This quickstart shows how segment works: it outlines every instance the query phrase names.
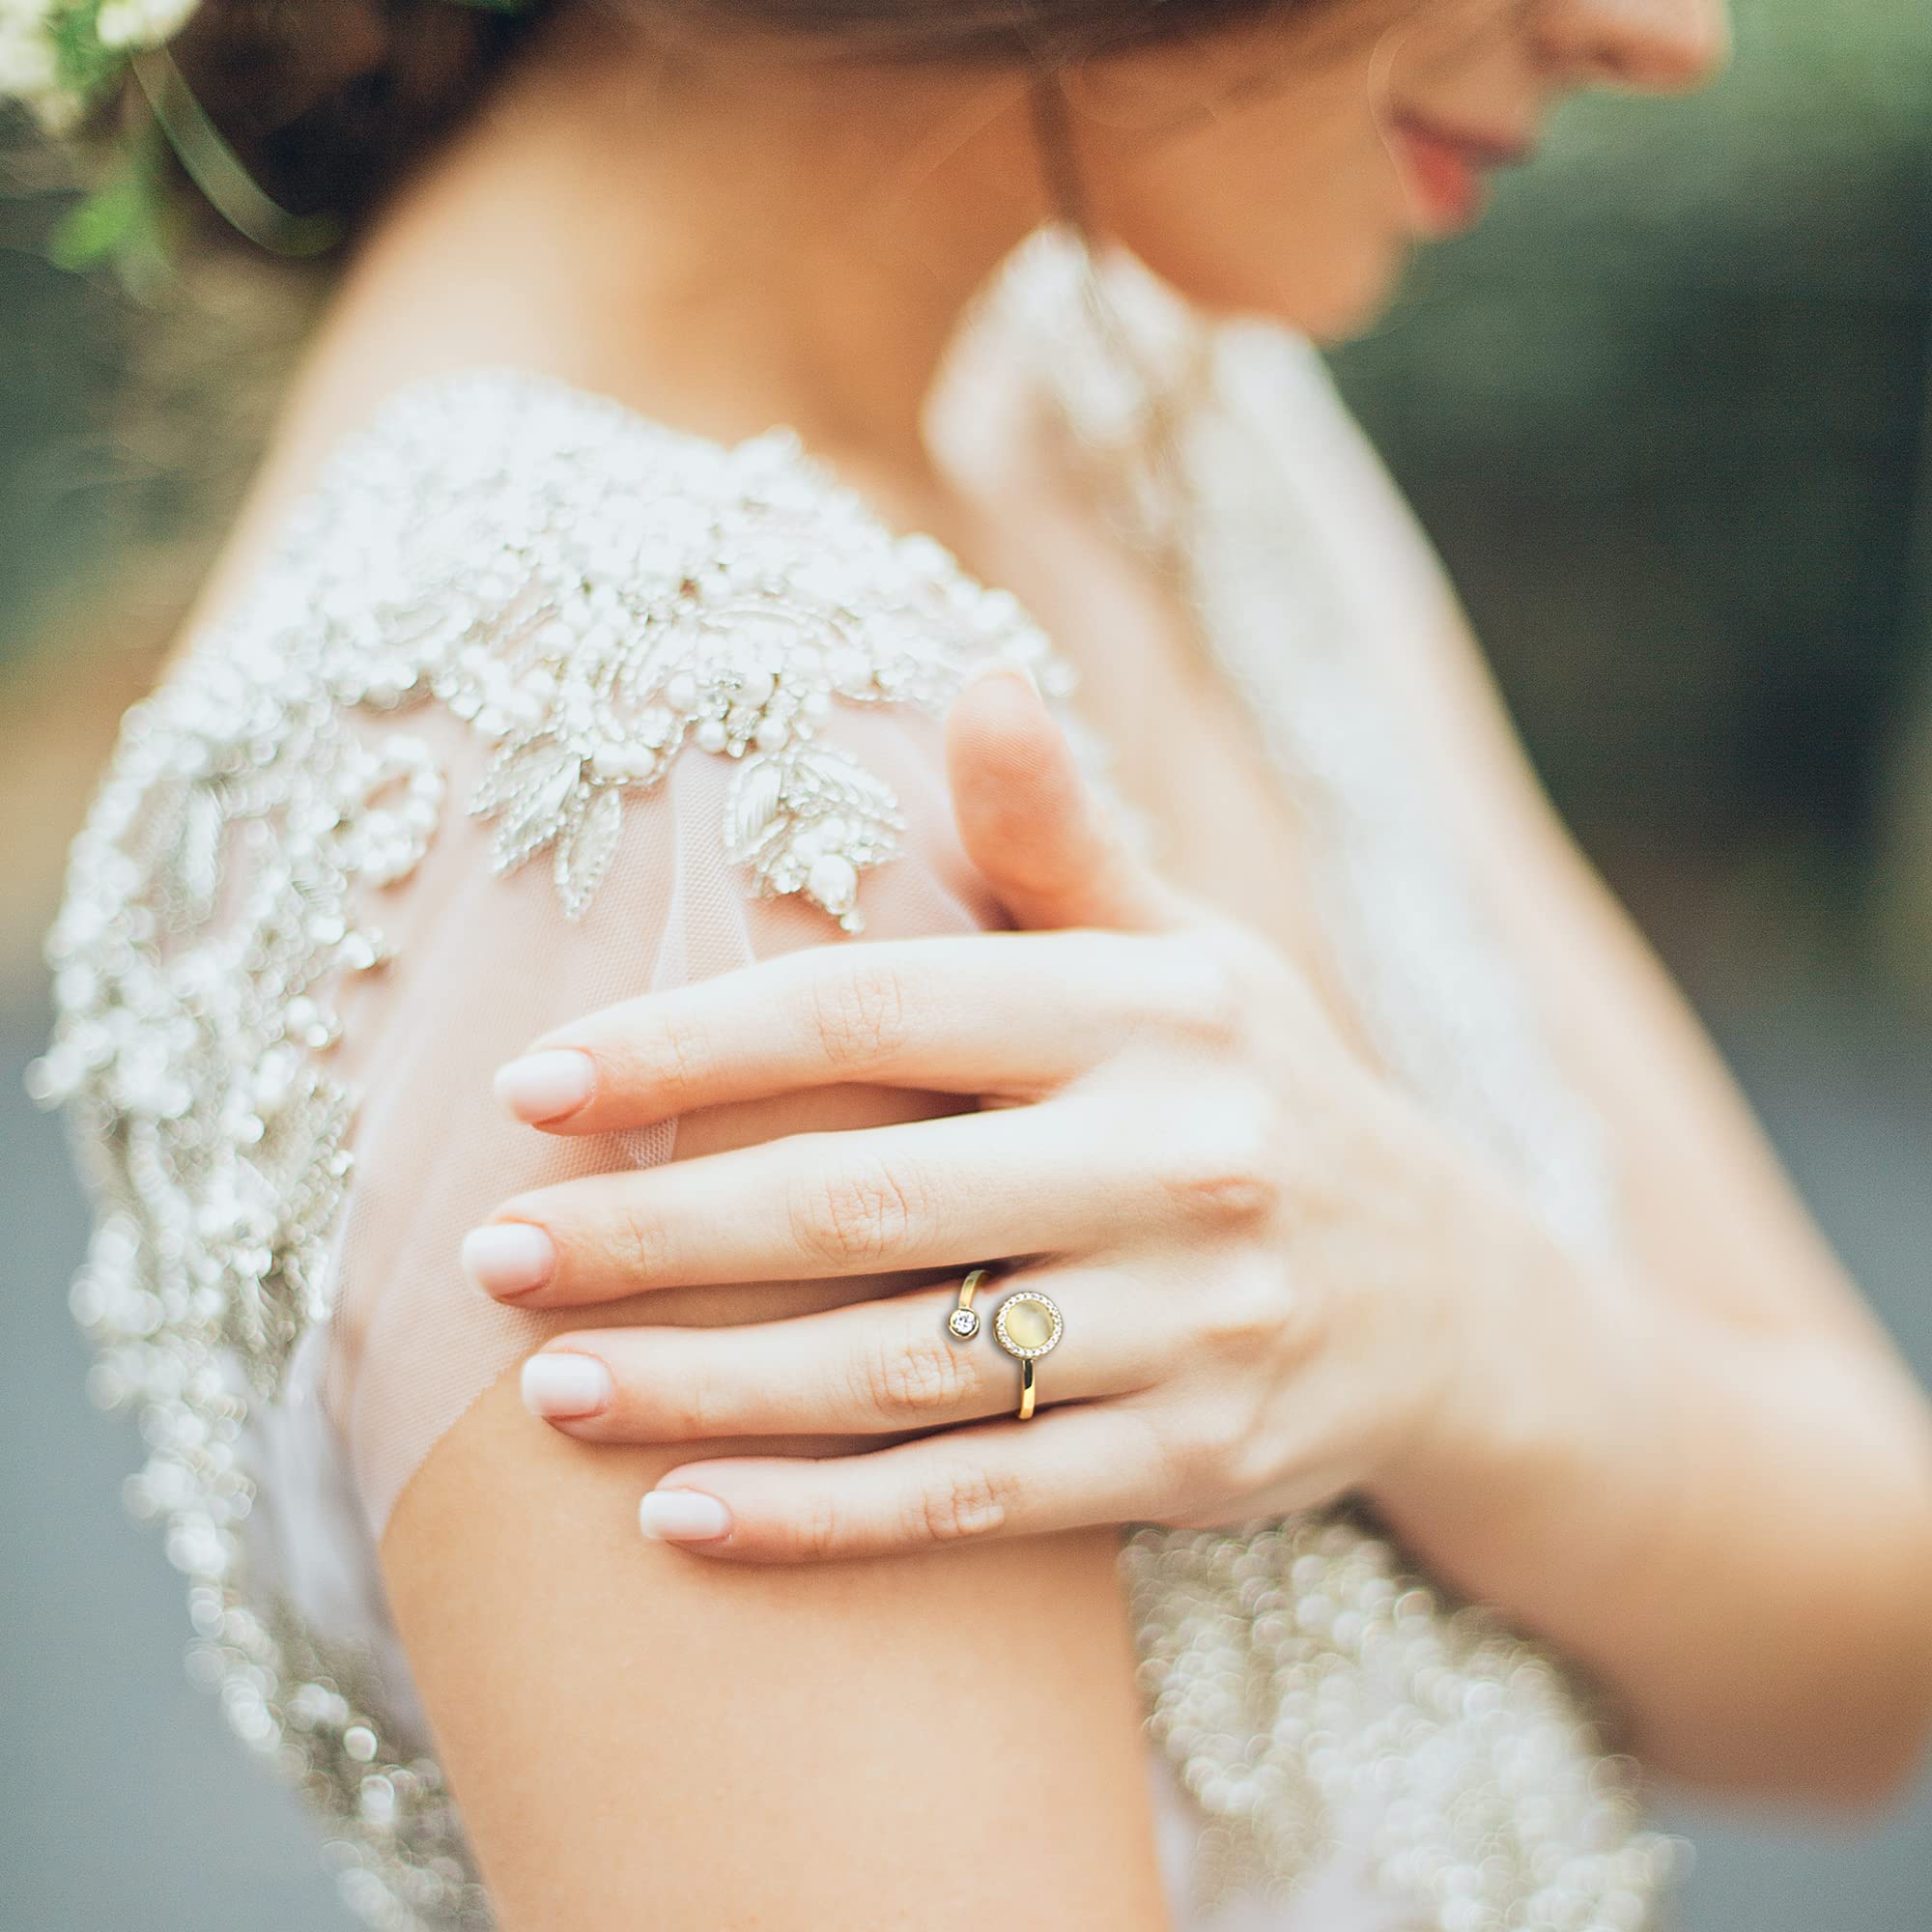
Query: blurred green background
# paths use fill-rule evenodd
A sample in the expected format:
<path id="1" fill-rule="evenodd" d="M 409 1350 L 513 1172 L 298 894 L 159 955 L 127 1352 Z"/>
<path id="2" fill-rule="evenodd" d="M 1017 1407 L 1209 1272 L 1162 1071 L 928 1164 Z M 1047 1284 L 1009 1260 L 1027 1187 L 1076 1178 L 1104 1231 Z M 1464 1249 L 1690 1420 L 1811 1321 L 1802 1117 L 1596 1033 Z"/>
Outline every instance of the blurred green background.
<path id="1" fill-rule="evenodd" d="M 1570 109 L 1552 153 L 1509 182 L 1492 223 L 1420 264 L 1406 298 L 1376 334 L 1336 357 L 1350 394 L 1449 558 L 1547 781 L 1600 860 L 1698 976 L 1740 997 L 1769 969 L 1824 982 L 1872 977 L 1916 1006 L 1931 987 L 1917 907 L 1927 887 L 1918 838 L 1927 645 L 1932 641 L 1932 507 L 1926 497 L 1928 327 L 1932 291 L 1932 8 L 1921 0 L 1743 0 L 1733 72 L 1707 96 L 1672 105 L 1596 100 Z"/>
<path id="2" fill-rule="evenodd" d="M 1384 323 L 1332 358 L 1345 388 L 1455 572 L 1523 733 L 1561 809 L 1699 1005 L 1824 1224 L 1923 1376 L 1932 1366 L 1932 3 L 1917 0 L 1741 0 L 1733 71 L 1702 98 L 1670 105 L 1605 100 L 1569 109 L 1544 157 L 1508 181 L 1482 231 L 1427 256 Z M 62 852 L 121 708 L 137 694 L 241 479 L 251 403 L 234 406 L 262 298 L 242 279 L 217 287 L 203 329 L 163 337 L 107 283 L 67 276 L 38 256 L 51 203 L 16 157 L 16 195 L 0 210 L 0 779 L 8 834 L 0 895 L 0 1192 L 16 1234 L 5 1257 L 14 1330 L 0 1357 L 0 1420 L 16 1478 L 0 1517 L 0 1701 L 14 1714 L 0 1845 L 12 1890 L 0 1919 L 22 1927 L 319 1928 L 346 1924 L 306 1850 L 305 1828 L 247 1766 L 180 1674 L 180 1594 L 151 1541 L 119 1521 L 116 1493 L 133 1444 L 81 1403 L 82 1355 L 63 1301 L 85 1224 L 53 1126 L 19 1098 L 18 1074 L 46 1024 L 35 946 L 52 907 Z M 1675 1809 L 1703 1851 L 1684 1910 L 1690 1932 L 1921 1932 L 1932 1920 L 1932 1788 L 1873 1826 Z M 128 357 L 179 407 L 126 420 L 114 403 Z"/>

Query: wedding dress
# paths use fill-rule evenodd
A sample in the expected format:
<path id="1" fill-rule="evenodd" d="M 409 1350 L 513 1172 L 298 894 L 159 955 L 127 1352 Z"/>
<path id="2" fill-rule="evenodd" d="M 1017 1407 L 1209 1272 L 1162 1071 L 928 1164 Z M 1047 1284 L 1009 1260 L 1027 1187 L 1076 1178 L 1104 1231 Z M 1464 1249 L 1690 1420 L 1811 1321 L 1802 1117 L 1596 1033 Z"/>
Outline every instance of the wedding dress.
<path id="1" fill-rule="evenodd" d="M 1078 693 L 1050 641 L 1009 593 L 974 582 L 929 538 L 894 536 L 781 427 L 728 449 L 543 375 L 486 366 L 413 381 L 340 440 L 239 601 L 128 716 L 81 833 L 48 947 L 58 1021 L 30 1086 L 66 1109 L 98 1220 L 71 1301 L 98 1352 L 94 1393 L 139 1409 L 150 1457 L 128 1492 L 187 1580 L 193 1664 L 241 1738 L 314 1803 L 349 1906 L 379 1928 L 486 1927 L 491 1916 L 383 1601 L 375 1545 L 403 1484 L 471 1399 L 568 1319 L 497 1306 L 459 1280 L 457 1238 L 512 1191 L 671 1152 L 676 1124 L 578 1142 L 534 1135 L 490 1103 L 488 1073 L 542 1030 L 613 1000 L 797 947 L 1000 923 L 953 835 L 939 755 L 940 714 L 967 667 L 987 652 L 1026 661 L 1078 732 Z M 1621 1932 L 1656 1925 L 1677 1847 L 1644 1826 L 1633 1767 L 1605 1753 L 1585 1690 L 1556 1660 L 1415 1576 L 1362 1514 L 1342 1510 L 1205 1533 L 1125 1524 L 1120 1553 L 1143 1662 L 1148 1770 L 1175 1925 L 1191 1932 Z M 1327 560 L 1321 452 L 1361 447 L 1311 345 L 1271 324 L 1206 321 L 1125 257 L 1098 270 L 1136 374 L 1094 338 L 1090 267 L 1056 230 L 1041 230 L 1006 265 L 974 322 L 957 394 L 993 383 L 1033 397 L 1118 492 L 1122 529 L 1166 514 L 1142 467 L 1150 373 L 1188 366 L 1201 381 L 1174 442 L 1188 489 L 1187 561 L 1202 634 L 1321 846 L 1324 922 L 1379 1053 L 1423 1099 L 1489 1146 L 1564 1239 L 1610 1245 L 1617 1222 L 1594 1119 L 1559 1080 L 1349 640 L 1389 614 Z"/>

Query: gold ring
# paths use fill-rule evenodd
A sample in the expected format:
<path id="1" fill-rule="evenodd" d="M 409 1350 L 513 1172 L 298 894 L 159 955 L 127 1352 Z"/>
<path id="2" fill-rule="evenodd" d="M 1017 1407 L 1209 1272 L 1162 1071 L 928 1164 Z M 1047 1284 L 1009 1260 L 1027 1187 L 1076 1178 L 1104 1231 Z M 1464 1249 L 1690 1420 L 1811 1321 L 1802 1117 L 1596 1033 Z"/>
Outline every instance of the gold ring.
<path id="1" fill-rule="evenodd" d="M 995 1309 L 994 1333 L 1001 1348 L 1020 1361 L 1022 1369 L 1022 1397 L 1018 1414 L 1020 1421 L 1032 1417 L 1036 1402 L 1035 1361 L 1058 1345 L 1064 1333 L 1063 1314 L 1055 1301 L 1039 1290 L 1024 1289 L 1008 1295 Z"/>
<path id="2" fill-rule="evenodd" d="M 979 1333 L 981 1318 L 972 1306 L 975 1292 L 990 1270 L 984 1267 L 976 1267 L 966 1275 L 960 1286 L 958 1305 L 949 1314 L 947 1324 L 949 1332 L 958 1340 L 970 1340 Z"/>

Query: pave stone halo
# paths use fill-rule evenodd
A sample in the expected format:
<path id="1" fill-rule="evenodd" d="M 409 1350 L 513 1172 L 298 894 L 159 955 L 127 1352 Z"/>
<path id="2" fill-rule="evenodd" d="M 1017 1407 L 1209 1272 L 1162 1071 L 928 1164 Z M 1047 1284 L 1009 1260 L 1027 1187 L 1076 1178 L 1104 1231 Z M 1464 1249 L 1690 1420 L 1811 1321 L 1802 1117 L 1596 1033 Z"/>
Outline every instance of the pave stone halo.
<path id="1" fill-rule="evenodd" d="M 1060 1309 L 1048 1295 L 1037 1290 L 1022 1290 L 1007 1296 L 995 1312 L 994 1328 L 999 1344 L 1008 1353 L 1024 1360 L 1036 1358 L 1051 1350 L 1063 1337 L 1064 1325 Z"/>

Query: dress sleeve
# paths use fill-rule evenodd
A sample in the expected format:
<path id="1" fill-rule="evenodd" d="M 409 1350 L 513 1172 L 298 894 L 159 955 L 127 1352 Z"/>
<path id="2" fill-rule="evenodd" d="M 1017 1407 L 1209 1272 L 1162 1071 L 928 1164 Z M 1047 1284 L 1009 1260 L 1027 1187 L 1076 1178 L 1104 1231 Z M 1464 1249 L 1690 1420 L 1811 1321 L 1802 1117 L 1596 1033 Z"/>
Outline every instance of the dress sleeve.
<path id="1" fill-rule="evenodd" d="M 538 1033 L 612 1000 L 802 946 L 975 928 L 999 917 L 957 847 L 940 761 L 943 713 L 972 662 L 997 654 L 1034 666 L 1049 696 L 1067 688 L 1042 636 L 1010 598 L 972 583 L 936 544 L 895 536 L 781 432 L 724 448 L 525 370 L 451 371 L 404 386 L 341 440 L 232 601 L 128 713 L 70 853 L 65 895 L 44 942 L 55 1027 L 25 1083 L 38 1103 L 61 1108 L 96 1216 L 69 1298 L 94 1354 L 90 1393 L 140 1416 L 145 1461 L 125 1491 L 130 1511 L 161 1520 L 193 1609 L 193 1665 L 245 1743 L 285 1770 L 330 1820 L 346 1895 L 372 1923 L 484 1924 L 487 1915 L 361 1533 L 380 1530 L 430 1446 L 546 1327 L 469 1291 L 457 1263 L 461 1235 L 510 1193 L 576 1173 L 670 1157 L 676 1129 L 564 1143 L 503 1116 L 490 1075 Z"/>
<path id="2" fill-rule="evenodd" d="M 1031 666 L 1050 698 L 1071 686 L 1041 630 L 1009 594 L 977 583 L 930 538 L 898 535 L 782 428 L 728 445 L 687 435 L 554 379 L 506 365 L 440 372 L 401 386 L 339 441 L 232 609 L 127 724 L 114 771 L 76 847 L 71 902 L 49 939 L 64 1010 L 38 1087 L 48 1103 L 72 1095 L 105 1186 L 128 1204 L 104 1225 L 87 1325 L 129 1365 L 116 1385 L 167 1390 L 177 1371 L 151 1331 L 156 1304 L 245 1382 L 252 1408 L 323 1411 L 375 1532 L 432 1443 L 546 1326 L 470 1292 L 456 1264 L 462 1235 L 510 1193 L 620 1163 L 669 1159 L 676 1129 L 564 1143 L 506 1119 L 490 1075 L 539 1033 L 600 1006 L 803 945 L 973 928 L 997 915 L 958 850 L 941 773 L 941 719 L 968 668 L 996 655 Z"/>
<path id="3" fill-rule="evenodd" d="M 582 1311 L 522 1312 L 478 1293 L 457 1266 L 460 1237 L 510 1194 L 573 1177 L 671 1159 L 678 1123 L 583 1138 L 549 1137 L 506 1116 L 492 1094 L 491 1073 L 540 1032 L 616 1000 L 695 980 L 803 946 L 976 929 L 1001 923 L 1002 913 L 959 846 L 943 774 L 940 716 L 895 705 L 841 714 L 823 741 L 895 800 L 897 856 L 866 870 L 853 895 L 865 933 L 856 937 L 802 891 L 757 894 L 728 840 L 739 763 L 693 751 L 676 758 L 652 789 L 626 797 L 616 847 L 589 903 L 571 919 L 546 854 L 499 874 L 493 864 L 493 828 L 481 818 L 450 810 L 425 857 L 383 909 L 393 955 L 382 974 L 364 975 L 342 1001 L 341 1068 L 357 1095 L 324 1392 L 372 1533 L 380 1536 L 398 1494 L 438 1439 L 500 1374 L 554 1333 L 582 1322 Z M 474 795 L 486 759 L 461 724 L 442 712 L 420 726 L 457 797 Z"/>

